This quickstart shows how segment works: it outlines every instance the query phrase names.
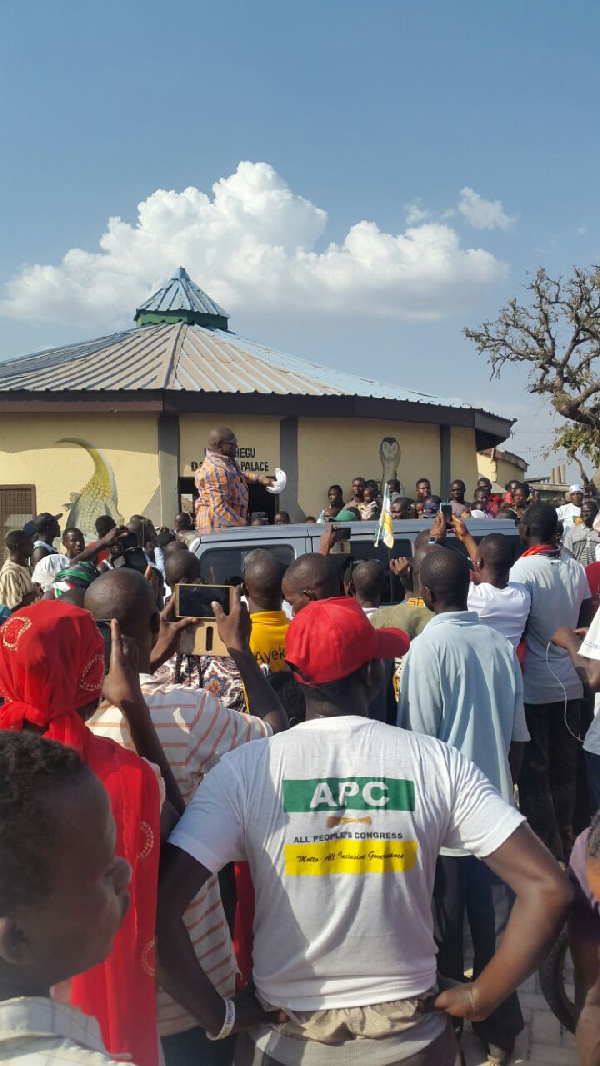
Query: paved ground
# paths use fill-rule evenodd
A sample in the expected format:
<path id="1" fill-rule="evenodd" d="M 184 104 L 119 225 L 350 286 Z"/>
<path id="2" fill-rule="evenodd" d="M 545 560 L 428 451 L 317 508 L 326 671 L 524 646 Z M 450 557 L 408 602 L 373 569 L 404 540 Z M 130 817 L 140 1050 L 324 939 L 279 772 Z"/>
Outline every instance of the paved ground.
<path id="1" fill-rule="evenodd" d="M 517 1042 L 514 1060 L 516 1064 L 527 1063 L 537 1066 L 577 1066 L 578 1060 L 574 1036 L 562 1028 L 559 1022 L 551 1012 L 541 992 L 538 979 L 535 975 L 529 979 L 519 992 L 519 996 L 526 1025 Z M 487 1062 L 479 1041 L 472 1032 L 468 1030 L 463 1037 L 463 1047 L 467 1066 L 481 1066 Z"/>

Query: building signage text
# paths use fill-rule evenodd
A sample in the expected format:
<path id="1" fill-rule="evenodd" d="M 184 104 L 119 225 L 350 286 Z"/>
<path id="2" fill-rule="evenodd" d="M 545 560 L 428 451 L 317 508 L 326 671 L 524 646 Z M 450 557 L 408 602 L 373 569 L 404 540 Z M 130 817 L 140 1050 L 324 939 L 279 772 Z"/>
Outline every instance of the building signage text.
<path id="1" fill-rule="evenodd" d="M 242 472 L 268 474 L 270 469 L 268 460 L 257 458 L 256 453 L 256 449 L 252 447 L 238 447 L 236 453 L 236 457 Z M 192 472 L 195 472 L 201 464 L 196 461 L 191 461 L 190 465 Z M 204 452 L 206 456 L 206 448 Z"/>

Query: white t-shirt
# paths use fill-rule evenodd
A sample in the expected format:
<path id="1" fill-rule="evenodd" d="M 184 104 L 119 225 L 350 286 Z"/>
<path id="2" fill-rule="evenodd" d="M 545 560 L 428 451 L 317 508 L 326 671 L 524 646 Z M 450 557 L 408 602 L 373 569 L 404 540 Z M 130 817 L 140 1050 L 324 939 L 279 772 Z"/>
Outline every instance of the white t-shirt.
<path id="1" fill-rule="evenodd" d="M 600 610 L 594 617 L 579 650 L 581 656 L 600 661 Z M 595 700 L 595 715 L 586 733 L 583 746 L 585 750 L 600 756 L 600 700 L 600 693 L 596 693 Z"/>
<path id="2" fill-rule="evenodd" d="M 477 612 L 481 622 L 496 630 L 506 637 L 516 649 L 520 643 L 531 607 L 531 596 L 528 589 L 523 585 L 511 582 L 502 590 L 486 582 L 482 582 L 478 584 L 471 583 L 468 595 L 468 609 Z"/>
<path id="3" fill-rule="evenodd" d="M 538 554 L 520 557 L 510 571 L 511 581 L 521 583 L 528 589 L 532 601 L 527 633 L 524 675 L 524 698 L 526 703 L 540 704 L 564 701 L 563 685 L 568 699 L 580 699 L 584 690 L 567 651 L 548 644 L 555 631 L 562 626 L 576 628 L 582 602 L 591 596 L 589 585 L 584 569 L 568 552 L 562 552 L 560 557 L 553 558 Z"/>
<path id="4" fill-rule="evenodd" d="M 312 720 L 257 744 L 249 744 L 225 756 L 205 778 L 169 840 L 214 873 L 230 861 L 248 860 L 256 897 L 254 932 L 254 978 L 259 994 L 273 1006 L 305 1011 L 366 1005 L 419 995 L 433 985 L 436 971 L 431 906 L 436 861 L 442 845 L 463 848 L 482 858 L 492 853 L 514 832 L 524 818 L 502 799 L 484 775 L 456 750 L 441 742 L 358 716 Z"/>
<path id="5" fill-rule="evenodd" d="M 558 518 L 563 524 L 565 531 L 575 524 L 575 519 L 580 517 L 581 508 L 574 505 L 573 503 L 569 502 L 556 509 Z"/>

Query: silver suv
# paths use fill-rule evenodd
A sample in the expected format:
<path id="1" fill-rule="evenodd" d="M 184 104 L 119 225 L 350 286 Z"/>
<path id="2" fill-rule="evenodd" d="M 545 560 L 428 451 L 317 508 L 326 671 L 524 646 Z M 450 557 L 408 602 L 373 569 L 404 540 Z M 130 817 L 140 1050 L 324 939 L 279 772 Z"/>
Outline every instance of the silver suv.
<path id="1" fill-rule="evenodd" d="M 231 528 L 199 537 L 191 546 L 201 563 L 201 579 L 208 584 L 239 584 L 242 578 L 245 557 L 256 548 L 264 548 L 274 553 L 287 566 L 304 553 L 317 552 L 324 525 L 299 523 L 298 524 Z M 420 532 L 431 527 L 431 520 L 404 520 L 394 522 L 395 544 L 391 550 L 381 543 L 375 548 L 374 541 L 378 522 L 352 522 L 348 527 L 351 532 L 351 554 L 341 557 L 347 560 L 378 559 L 384 564 L 387 577 L 382 603 L 395 603 L 404 597 L 402 586 L 389 572 L 389 561 L 393 558 L 412 556 L 414 541 Z M 522 550 L 518 529 L 514 521 L 501 519 L 470 519 L 467 523 L 469 531 L 477 542 L 490 533 L 501 533 L 514 540 L 516 559 Z M 451 534 L 447 536 L 448 546 L 465 553 L 464 546 Z"/>

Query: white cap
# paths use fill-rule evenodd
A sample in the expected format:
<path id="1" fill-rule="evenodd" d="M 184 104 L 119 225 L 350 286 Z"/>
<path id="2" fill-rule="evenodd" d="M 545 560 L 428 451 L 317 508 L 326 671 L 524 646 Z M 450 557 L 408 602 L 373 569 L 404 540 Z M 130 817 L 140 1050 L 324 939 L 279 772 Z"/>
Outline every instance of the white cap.
<path id="1" fill-rule="evenodd" d="M 584 494 L 584 489 L 581 485 L 577 484 L 572 484 L 569 489 L 569 494 L 576 494 L 574 493 Z"/>

